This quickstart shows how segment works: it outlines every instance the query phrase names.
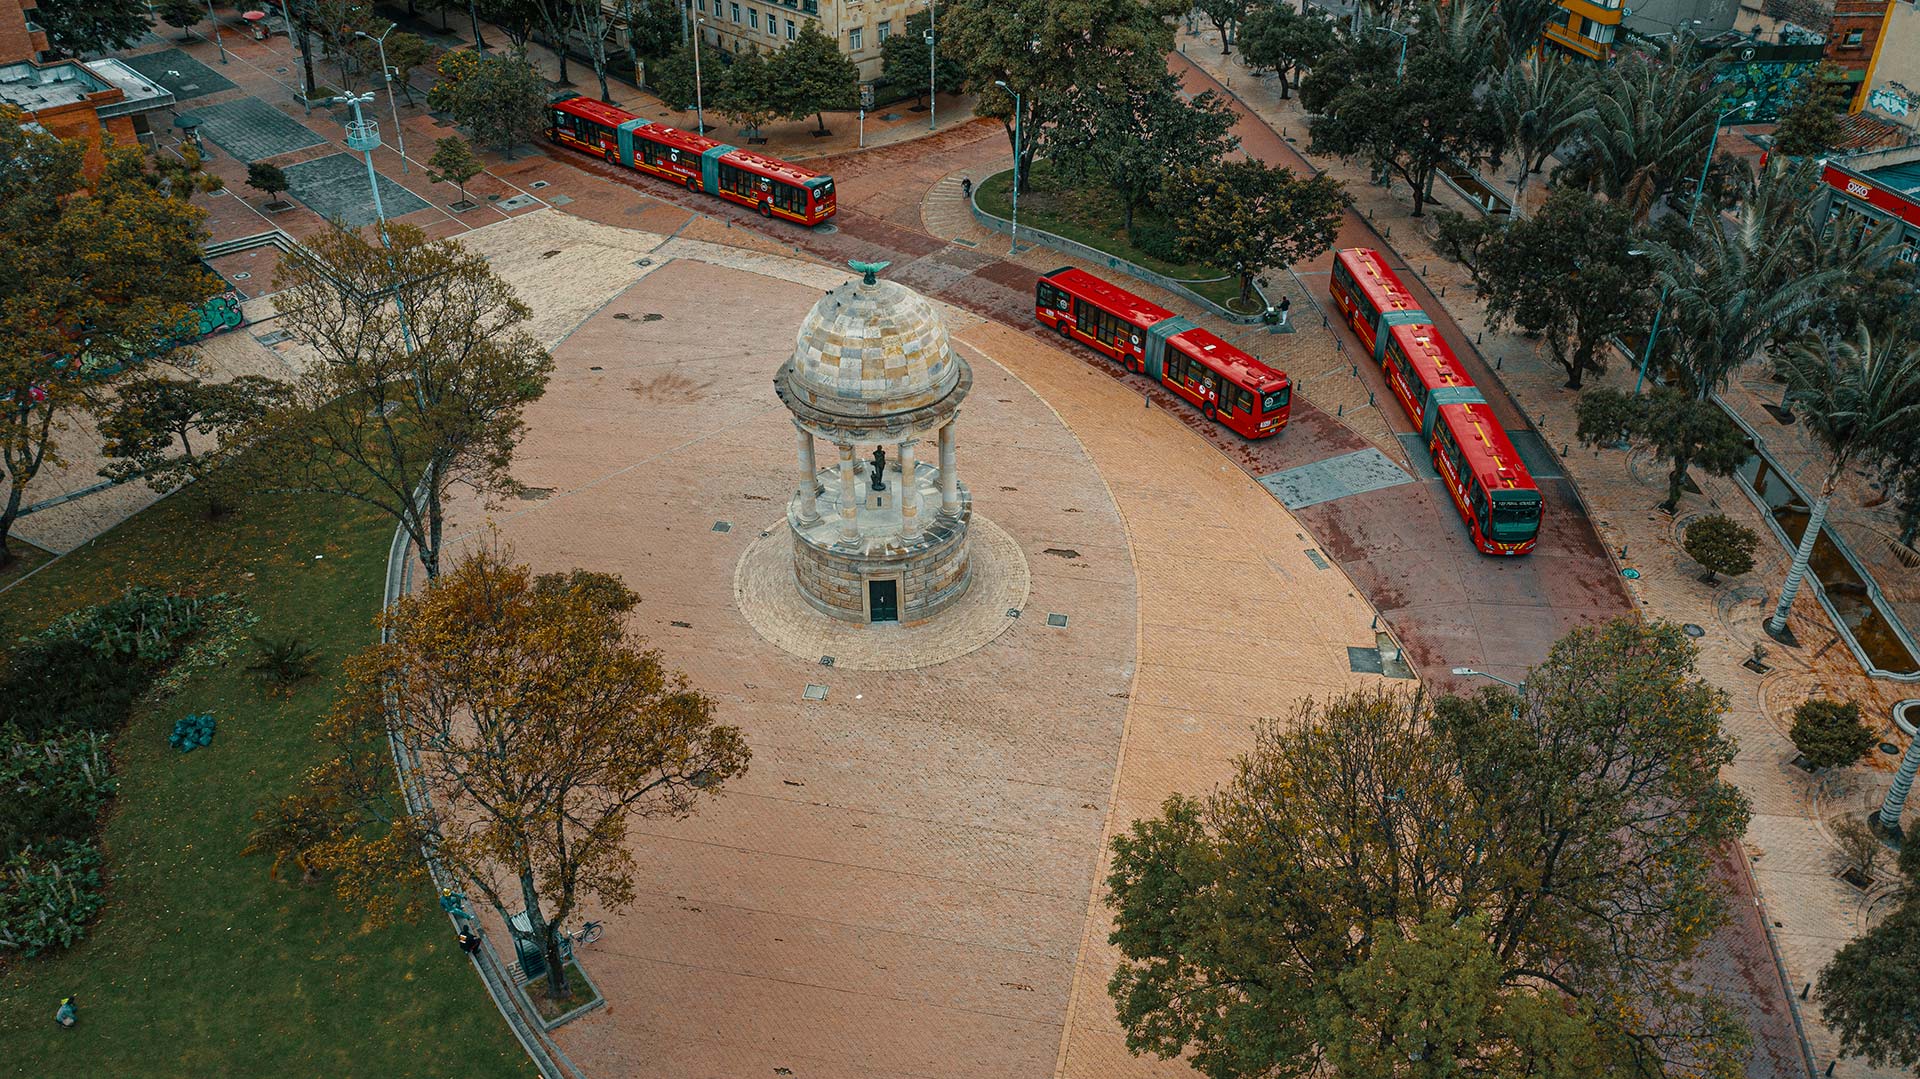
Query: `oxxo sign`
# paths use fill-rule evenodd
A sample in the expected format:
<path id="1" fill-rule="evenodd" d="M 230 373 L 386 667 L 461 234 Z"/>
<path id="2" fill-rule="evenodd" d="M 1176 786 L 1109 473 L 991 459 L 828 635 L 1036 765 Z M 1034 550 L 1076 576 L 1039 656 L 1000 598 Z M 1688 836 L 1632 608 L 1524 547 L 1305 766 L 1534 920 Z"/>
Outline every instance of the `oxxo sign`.
<path id="1" fill-rule="evenodd" d="M 1845 192 L 1852 196 L 1860 198 L 1868 198 L 1872 190 L 1870 186 L 1857 180 L 1848 179 L 1845 184 Z"/>

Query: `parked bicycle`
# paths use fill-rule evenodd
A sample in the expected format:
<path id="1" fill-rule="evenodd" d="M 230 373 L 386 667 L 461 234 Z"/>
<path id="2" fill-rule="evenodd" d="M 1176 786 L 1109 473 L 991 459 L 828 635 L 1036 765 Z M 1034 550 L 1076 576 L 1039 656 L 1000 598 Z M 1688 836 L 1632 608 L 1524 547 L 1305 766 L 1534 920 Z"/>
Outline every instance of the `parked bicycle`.
<path id="1" fill-rule="evenodd" d="M 590 944 L 600 939 L 603 934 L 604 923 L 597 921 L 586 921 L 580 929 L 570 934 L 570 939 L 574 942 L 580 944 Z"/>

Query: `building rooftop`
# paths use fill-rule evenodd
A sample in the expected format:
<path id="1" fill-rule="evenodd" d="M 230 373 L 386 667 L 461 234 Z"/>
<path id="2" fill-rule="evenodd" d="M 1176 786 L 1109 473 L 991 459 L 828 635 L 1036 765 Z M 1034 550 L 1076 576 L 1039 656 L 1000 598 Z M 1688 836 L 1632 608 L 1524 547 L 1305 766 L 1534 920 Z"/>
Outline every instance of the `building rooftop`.
<path id="1" fill-rule="evenodd" d="M 42 66 L 23 61 L 0 66 L 0 100 L 29 112 L 37 112 L 80 103 L 92 95 L 117 89 L 122 92 L 121 100 L 104 103 L 99 110 L 103 116 L 121 115 L 169 105 L 174 99 L 171 93 L 118 60 L 102 59 L 83 63 L 71 60 Z"/>

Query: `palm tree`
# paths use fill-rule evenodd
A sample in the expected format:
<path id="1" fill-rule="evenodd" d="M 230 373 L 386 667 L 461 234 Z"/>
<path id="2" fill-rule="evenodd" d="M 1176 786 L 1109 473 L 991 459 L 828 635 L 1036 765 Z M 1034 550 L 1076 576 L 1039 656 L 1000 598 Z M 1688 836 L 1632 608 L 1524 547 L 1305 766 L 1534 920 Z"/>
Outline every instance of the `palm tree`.
<path id="1" fill-rule="evenodd" d="M 1491 98 L 1509 142 L 1519 156 L 1519 171 L 1516 177 L 1516 205 L 1524 205 L 1524 192 L 1532 173 L 1539 172 L 1548 156 L 1577 131 L 1582 130 L 1593 115 L 1594 83 L 1574 64 L 1543 56 L 1537 56 L 1508 66 L 1492 81 Z"/>
<path id="2" fill-rule="evenodd" d="M 1730 376 L 1757 354 L 1779 327 L 1795 325 L 1828 287 L 1850 272 L 1851 263 L 1819 256 L 1828 243 L 1815 215 L 1817 190 L 1809 166 L 1768 175 L 1741 206 L 1738 222 L 1729 228 L 1717 213 L 1696 219 L 1686 248 L 1659 241 L 1649 245 L 1657 283 L 1662 287 L 1667 328 L 1676 342 L 1676 369 L 1684 390 L 1703 401 L 1723 387 Z"/>
<path id="3" fill-rule="evenodd" d="M 1510 67 L 1537 48 L 1547 25 L 1565 15 L 1565 9 L 1559 5 L 1559 0 L 1499 0 L 1495 10 L 1499 24 L 1502 68 Z"/>
<path id="4" fill-rule="evenodd" d="M 1766 625 L 1767 633 L 1779 638 L 1786 633 L 1790 608 L 1804 576 L 1833 492 L 1850 463 L 1920 435 L 1920 344 L 1907 340 L 1889 340 L 1876 348 L 1871 331 L 1862 325 L 1848 341 L 1818 334 L 1806 337 L 1777 361 L 1789 387 L 1788 400 L 1795 403 L 1808 431 L 1827 453 L 1827 467 L 1774 613 Z"/>
<path id="5" fill-rule="evenodd" d="M 1674 50 L 1657 62 L 1632 54 L 1599 76 L 1590 112 L 1582 126 L 1584 142 L 1581 155 L 1570 165 L 1570 178 L 1634 207 L 1638 223 L 1644 223 L 1655 203 L 1694 178 L 1710 144 L 1720 114 L 1722 89 L 1711 81 L 1711 64 L 1696 62 L 1688 50 Z"/>

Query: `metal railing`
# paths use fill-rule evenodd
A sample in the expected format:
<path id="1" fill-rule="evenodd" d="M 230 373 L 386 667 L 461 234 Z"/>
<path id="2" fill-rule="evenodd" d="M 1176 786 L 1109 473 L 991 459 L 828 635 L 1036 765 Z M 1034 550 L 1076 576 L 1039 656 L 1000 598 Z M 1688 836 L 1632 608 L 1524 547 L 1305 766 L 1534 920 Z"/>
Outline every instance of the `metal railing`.
<path id="1" fill-rule="evenodd" d="M 1029 226 L 1021 226 L 1019 235 L 1034 243 L 1116 270 L 1188 298 L 1212 314 L 1240 325 L 1257 325 L 1266 321 L 1264 315 L 1246 315 L 1234 312 L 1192 290 L 1188 285 L 1199 282 L 1172 278 L 1105 251 Z M 977 202 L 979 185 L 967 199 L 973 217 L 980 225 L 1001 234 L 1014 235 L 1012 222 L 981 209 Z M 1263 309 L 1269 305 L 1257 279 L 1254 284 L 1255 293 L 1260 297 Z"/>

